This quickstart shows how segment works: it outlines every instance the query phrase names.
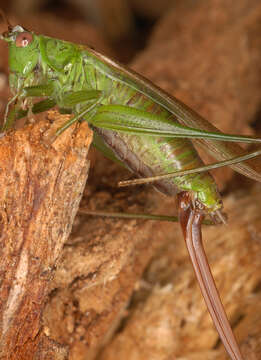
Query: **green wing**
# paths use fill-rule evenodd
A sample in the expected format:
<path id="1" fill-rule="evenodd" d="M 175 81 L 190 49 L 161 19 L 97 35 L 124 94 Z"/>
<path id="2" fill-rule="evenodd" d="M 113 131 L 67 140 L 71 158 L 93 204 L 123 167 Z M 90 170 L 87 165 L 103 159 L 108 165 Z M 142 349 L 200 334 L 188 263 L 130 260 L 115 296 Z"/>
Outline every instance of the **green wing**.
<path id="1" fill-rule="evenodd" d="M 177 99 L 171 96 L 145 78 L 133 71 L 123 66 L 101 54 L 89 48 L 87 50 L 92 60 L 94 66 L 111 78 L 124 83 L 139 92 L 145 95 L 173 114 L 182 125 L 207 131 L 216 132 L 220 132 L 218 129 L 194 111 Z M 236 157 L 244 154 L 243 150 L 237 143 L 222 142 L 214 140 L 200 139 L 201 140 L 193 140 L 206 150 L 215 159 L 222 161 Z M 259 159 L 253 159 L 242 163 L 230 165 L 234 170 L 254 180 L 261 182 L 261 163 Z"/>

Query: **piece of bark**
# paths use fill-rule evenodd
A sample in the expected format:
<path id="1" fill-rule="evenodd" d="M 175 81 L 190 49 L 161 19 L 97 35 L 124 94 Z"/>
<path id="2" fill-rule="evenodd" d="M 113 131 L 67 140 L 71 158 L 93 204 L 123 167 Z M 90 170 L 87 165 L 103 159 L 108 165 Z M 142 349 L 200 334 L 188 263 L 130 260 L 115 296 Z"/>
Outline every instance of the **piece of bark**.
<path id="1" fill-rule="evenodd" d="M 127 308 L 133 291 L 150 259 L 161 245 L 161 237 L 157 230 L 158 223 L 130 220 L 104 219 L 97 217 L 78 216 L 72 234 L 63 251 L 63 257 L 52 284 L 53 292 L 49 302 L 45 309 L 43 318 L 45 326 L 53 339 L 70 345 L 70 360 L 95 359 L 104 345 L 110 342 L 116 331 L 127 314 Z M 96 173 L 88 182 L 86 190 L 84 206 L 90 209 L 98 209 L 106 211 L 135 212 L 146 213 L 146 203 L 150 208 L 147 212 L 151 211 L 156 205 L 154 197 L 155 193 L 141 189 L 130 189 L 126 190 L 112 188 L 116 181 L 126 174 L 126 170 L 122 170 L 115 165 L 97 156 L 92 172 Z M 176 205 L 172 199 L 173 213 Z"/>
<path id="2" fill-rule="evenodd" d="M 0 296 L 0 358 L 4 360 L 21 359 L 65 359 L 67 351 L 65 347 L 47 338 L 48 332 L 43 330 L 41 316 L 48 295 L 50 281 L 53 277 L 63 245 L 70 233 L 73 221 L 79 205 L 87 177 L 89 164 L 87 158 L 88 151 L 92 138 L 92 134 L 86 123 L 71 127 L 60 136 L 53 141 L 55 132 L 68 117 L 60 115 L 54 112 L 49 112 L 48 119 L 42 119 L 34 125 L 30 125 L 20 130 L 8 132 L 0 140 L 0 192 L 1 246 L 1 262 L 0 275 L 1 279 Z"/>
<path id="3" fill-rule="evenodd" d="M 259 0 L 241 0 L 236 2 L 224 0 L 215 0 L 210 2 L 186 0 L 182 2 L 166 15 L 157 25 L 151 37 L 149 45 L 136 59 L 131 65 L 134 69 L 197 111 L 222 131 L 238 134 L 251 134 L 252 130 L 246 123 L 254 119 L 259 109 L 261 98 L 261 69 L 260 65 L 261 51 L 261 6 Z M 231 171 L 222 169 L 217 174 L 219 184 L 223 186 L 231 177 Z M 200 153 L 206 161 L 210 161 L 205 151 Z"/>

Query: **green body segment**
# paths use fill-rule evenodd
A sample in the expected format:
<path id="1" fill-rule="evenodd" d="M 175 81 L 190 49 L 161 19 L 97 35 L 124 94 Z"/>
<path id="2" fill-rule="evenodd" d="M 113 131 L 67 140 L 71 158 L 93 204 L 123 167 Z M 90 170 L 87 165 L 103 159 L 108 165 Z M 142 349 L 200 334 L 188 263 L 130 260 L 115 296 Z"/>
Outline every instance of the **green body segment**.
<path id="1" fill-rule="evenodd" d="M 115 137 L 111 138 L 112 136 L 110 130 L 97 130 L 103 137 L 108 145 L 114 148 L 119 158 L 133 171 L 141 177 L 145 177 L 173 172 L 177 170 L 182 170 L 196 168 L 203 165 L 192 143 L 187 139 L 181 138 L 175 139 L 171 138 L 140 135 L 134 135 L 122 132 L 117 132 L 117 139 L 121 139 L 122 143 L 115 142 Z M 180 191 L 191 191 L 197 199 L 201 201 L 211 213 L 221 207 L 220 199 L 213 177 L 207 172 L 204 173 L 194 174 L 164 180 L 154 183 L 154 186 L 167 195 L 174 195 Z M 114 89 L 105 101 L 110 104 L 121 104 L 126 105 L 146 111 L 158 115 L 162 118 L 171 119 L 175 120 L 173 115 L 144 95 L 131 88 L 123 82 L 119 82 L 106 77 L 101 77 L 100 88 L 105 85 L 106 89 L 106 82 L 110 82 L 110 86 Z M 123 145 L 126 144 L 126 149 Z"/>
<path id="2" fill-rule="evenodd" d="M 27 48 L 27 57 L 24 48 L 16 46 L 15 41 L 9 40 L 10 68 L 11 72 L 10 85 L 14 93 L 18 95 L 19 101 L 31 94 L 24 91 L 27 87 L 46 84 L 46 96 L 54 100 L 60 108 L 70 111 L 74 114 L 82 113 L 86 109 L 83 118 L 90 123 L 95 123 L 95 117 L 100 106 L 113 104 L 137 109 L 157 115 L 164 119 L 178 121 L 172 114 L 146 94 L 144 87 L 137 88 L 137 84 L 123 74 L 116 72 L 114 67 L 109 62 L 106 57 L 106 63 L 101 56 L 97 56 L 95 52 L 82 46 L 42 36 L 34 35 L 33 41 Z M 121 161 L 126 164 L 134 172 L 143 177 L 169 173 L 178 170 L 196 168 L 203 165 L 190 140 L 144 135 L 135 135 L 122 132 L 100 129 L 94 128 Z M 207 172 L 198 173 L 159 181 L 153 185 L 167 195 L 173 195 L 180 191 L 192 191 L 195 200 L 198 199 L 205 207 L 207 212 L 211 213 L 221 208 L 222 204 L 212 176 Z M 82 92 L 86 90 L 95 90 L 99 95 L 99 106 L 89 111 L 93 102 L 91 98 L 86 102 Z M 78 92 L 77 101 L 72 101 L 70 94 Z"/>

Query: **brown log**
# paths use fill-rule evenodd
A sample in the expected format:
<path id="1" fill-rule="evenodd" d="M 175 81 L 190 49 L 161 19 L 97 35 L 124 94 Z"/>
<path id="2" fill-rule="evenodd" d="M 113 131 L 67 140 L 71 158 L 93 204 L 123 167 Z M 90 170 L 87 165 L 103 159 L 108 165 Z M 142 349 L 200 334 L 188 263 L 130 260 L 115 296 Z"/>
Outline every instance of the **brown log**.
<path id="1" fill-rule="evenodd" d="M 88 151 L 92 138 L 92 134 L 85 123 L 71 127 L 55 140 L 55 131 L 66 119 L 55 112 L 50 112 L 48 118 L 43 118 L 34 125 L 29 125 L 20 130 L 10 131 L 1 138 L 0 147 L 0 226 L 1 256 L 0 275 L 1 279 L 0 294 L 0 358 L 8 360 L 17 359 L 66 359 L 67 349 L 52 340 L 48 340 L 48 332 L 43 328 L 41 317 L 47 298 L 50 283 L 59 260 L 62 248 L 70 233 L 73 221 L 79 205 L 87 177 L 89 164 L 87 158 Z"/>

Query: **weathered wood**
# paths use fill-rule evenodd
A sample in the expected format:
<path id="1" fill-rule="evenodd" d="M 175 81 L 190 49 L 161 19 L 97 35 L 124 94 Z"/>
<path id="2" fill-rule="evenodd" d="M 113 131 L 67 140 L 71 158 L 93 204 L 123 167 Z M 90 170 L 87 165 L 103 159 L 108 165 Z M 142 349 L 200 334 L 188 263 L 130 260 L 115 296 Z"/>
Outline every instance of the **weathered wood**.
<path id="1" fill-rule="evenodd" d="M 65 347 L 61 347 L 52 340 L 48 341 L 47 335 L 42 326 L 41 318 L 49 288 L 49 283 L 52 278 L 60 256 L 63 245 L 70 233 L 87 178 L 89 163 L 87 159 L 88 150 L 92 139 L 92 134 L 86 123 L 71 127 L 55 140 L 55 131 L 66 119 L 54 112 L 49 112 L 48 120 L 44 117 L 36 124 L 27 126 L 20 130 L 8 132 L 0 141 L 0 254 L 0 276 L 1 280 L 0 291 L 0 358 L 8 360 L 17 359 L 23 360 L 36 359 L 65 359 L 67 351 Z"/>

